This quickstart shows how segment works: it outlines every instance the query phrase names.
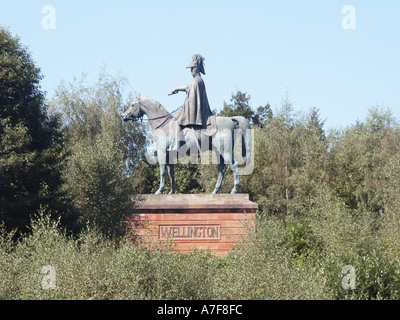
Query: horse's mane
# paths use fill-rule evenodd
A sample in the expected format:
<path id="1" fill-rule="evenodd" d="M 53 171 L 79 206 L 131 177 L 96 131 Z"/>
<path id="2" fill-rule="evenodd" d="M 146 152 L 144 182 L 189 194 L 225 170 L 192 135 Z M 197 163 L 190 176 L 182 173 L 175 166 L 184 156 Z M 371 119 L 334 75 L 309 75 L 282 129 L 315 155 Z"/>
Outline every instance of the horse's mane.
<path id="1" fill-rule="evenodd" d="M 150 97 L 146 96 L 140 96 L 140 100 L 148 101 L 149 102 L 157 108 L 158 108 L 159 112 L 161 112 L 172 117 L 172 115 L 165 109 L 161 103 L 154 99 Z"/>
<path id="2" fill-rule="evenodd" d="M 162 105 L 161 103 L 154 99 L 150 97 L 144 96 L 139 97 L 141 98 L 139 99 L 148 101 L 156 106 L 160 109 L 164 109 L 165 111 L 165 109 Z"/>

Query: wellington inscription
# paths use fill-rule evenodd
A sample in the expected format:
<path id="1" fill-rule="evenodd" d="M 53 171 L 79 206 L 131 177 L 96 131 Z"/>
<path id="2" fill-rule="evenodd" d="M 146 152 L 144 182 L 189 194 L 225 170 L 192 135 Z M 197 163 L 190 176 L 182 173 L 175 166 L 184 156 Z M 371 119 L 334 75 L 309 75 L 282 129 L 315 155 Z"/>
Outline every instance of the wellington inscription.
<path id="1" fill-rule="evenodd" d="M 221 237 L 221 230 L 220 225 L 199 225 L 159 225 L 159 240 L 168 240 L 170 239 L 175 240 L 219 240 Z"/>

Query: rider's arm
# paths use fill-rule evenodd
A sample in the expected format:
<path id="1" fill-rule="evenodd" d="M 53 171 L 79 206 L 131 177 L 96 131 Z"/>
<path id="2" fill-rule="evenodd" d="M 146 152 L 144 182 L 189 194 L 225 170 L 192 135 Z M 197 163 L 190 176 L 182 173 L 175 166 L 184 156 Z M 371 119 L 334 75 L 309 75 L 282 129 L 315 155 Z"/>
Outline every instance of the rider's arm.
<path id="1" fill-rule="evenodd" d="M 178 93 L 180 91 L 182 91 L 187 92 L 188 88 L 188 86 L 184 86 L 182 87 L 178 87 L 171 91 L 169 95 L 172 95 Z"/>

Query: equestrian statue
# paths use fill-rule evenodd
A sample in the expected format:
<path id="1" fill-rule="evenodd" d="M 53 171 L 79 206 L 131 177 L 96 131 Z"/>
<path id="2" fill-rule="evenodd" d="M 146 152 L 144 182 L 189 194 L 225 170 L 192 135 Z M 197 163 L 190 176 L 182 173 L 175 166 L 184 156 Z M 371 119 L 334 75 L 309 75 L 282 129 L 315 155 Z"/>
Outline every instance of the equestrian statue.
<path id="1" fill-rule="evenodd" d="M 220 117 L 213 114 L 209 105 L 204 82 L 200 74 L 205 75 L 204 58 L 199 54 L 195 54 L 187 68 L 190 68 L 193 79 L 191 83 L 187 86 L 178 87 L 172 90 L 169 95 L 185 92 L 186 96 L 183 106 L 172 116 L 159 102 L 147 97 L 136 96 L 135 100 L 126 112 L 121 115 L 124 121 L 141 119 L 145 114 L 150 124 L 157 154 L 157 158 L 160 168 L 160 187 L 155 194 L 161 194 L 165 187 L 165 174 L 167 170 L 171 184 L 170 194 L 175 193 L 174 165 L 179 157 L 186 156 L 188 152 L 192 155 L 202 154 L 207 151 L 213 151 L 218 165 L 218 179 L 213 194 L 218 193 L 228 164 L 232 168 L 234 179 L 234 186 L 231 192 L 233 194 L 238 193 L 240 166 L 234 155 L 235 140 L 238 132 L 241 137 L 241 156 L 244 164 L 249 165 L 252 158 L 252 136 L 249 121 L 242 116 L 226 117 Z"/>

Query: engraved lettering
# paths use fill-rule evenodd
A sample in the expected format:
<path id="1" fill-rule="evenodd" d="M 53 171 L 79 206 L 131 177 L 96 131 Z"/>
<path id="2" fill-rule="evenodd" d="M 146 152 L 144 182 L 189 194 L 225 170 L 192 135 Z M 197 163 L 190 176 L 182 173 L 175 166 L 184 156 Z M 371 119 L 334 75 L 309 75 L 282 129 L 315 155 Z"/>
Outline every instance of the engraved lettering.
<path id="1" fill-rule="evenodd" d="M 220 239 L 220 225 L 159 225 L 159 239 L 164 240 L 171 238 L 175 240 L 204 240 L 208 239 L 212 240 L 216 240 Z"/>

